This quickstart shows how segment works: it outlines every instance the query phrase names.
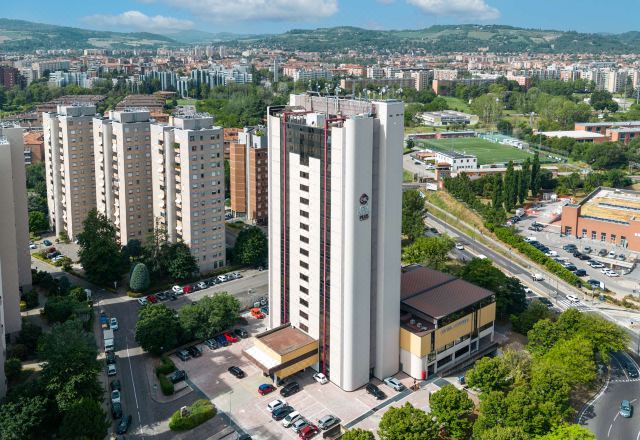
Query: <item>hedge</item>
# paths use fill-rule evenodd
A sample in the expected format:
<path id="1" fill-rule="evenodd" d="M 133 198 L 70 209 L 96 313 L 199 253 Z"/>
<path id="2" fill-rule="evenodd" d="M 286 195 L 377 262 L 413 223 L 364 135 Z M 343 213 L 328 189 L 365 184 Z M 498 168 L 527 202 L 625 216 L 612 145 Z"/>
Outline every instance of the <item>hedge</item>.
<path id="1" fill-rule="evenodd" d="M 163 354 L 160 358 L 161 362 L 160 366 L 156 367 L 156 374 L 165 374 L 163 375 L 169 374 L 176 370 L 176 369 L 175 365 L 171 359 L 164 355 Z"/>
<path id="2" fill-rule="evenodd" d="M 161 390 L 163 394 L 163 395 L 168 396 L 173 394 L 174 392 L 174 384 L 163 374 L 156 373 L 157 377 L 159 381 Z"/>
<path id="3" fill-rule="evenodd" d="M 201 399 L 195 402 L 188 408 L 189 414 L 185 417 L 181 417 L 180 409 L 172 414 L 169 424 L 169 428 L 174 431 L 183 431 L 192 429 L 212 418 L 216 415 L 216 408 L 209 400 Z"/>

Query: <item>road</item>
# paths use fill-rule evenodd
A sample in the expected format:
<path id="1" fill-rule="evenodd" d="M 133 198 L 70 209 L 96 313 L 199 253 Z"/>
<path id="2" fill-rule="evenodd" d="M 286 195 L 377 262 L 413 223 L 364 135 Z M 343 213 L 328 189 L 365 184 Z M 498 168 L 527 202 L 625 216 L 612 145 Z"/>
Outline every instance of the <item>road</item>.
<path id="1" fill-rule="evenodd" d="M 598 440 L 610 439 L 615 440 L 621 439 L 630 440 L 640 440 L 640 414 L 633 414 L 631 418 L 625 418 L 619 415 L 620 404 L 622 400 L 629 400 L 635 408 L 640 408 L 640 378 L 633 379 L 629 377 L 621 365 L 622 358 L 635 363 L 629 356 L 623 353 L 615 353 L 612 357 L 609 369 L 609 379 L 602 391 L 579 413 L 579 423 L 588 428 L 595 434 Z"/>

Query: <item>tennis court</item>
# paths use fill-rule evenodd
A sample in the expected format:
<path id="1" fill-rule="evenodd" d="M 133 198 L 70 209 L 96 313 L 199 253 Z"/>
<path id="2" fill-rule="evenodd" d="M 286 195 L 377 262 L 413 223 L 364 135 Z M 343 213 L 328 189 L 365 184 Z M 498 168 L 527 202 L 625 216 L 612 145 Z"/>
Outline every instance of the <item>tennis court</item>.
<path id="1" fill-rule="evenodd" d="M 492 142 L 479 138 L 459 138 L 432 140 L 425 140 L 415 141 L 421 143 L 423 147 L 436 151 L 455 151 L 459 153 L 471 154 L 477 157 L 479 165 L 499 163 L 506 163 L 512 160 L 519 163 L 529 158 L 533 159 L 533 154 L 527 151 L 521 150 L 511 146 Z"/>

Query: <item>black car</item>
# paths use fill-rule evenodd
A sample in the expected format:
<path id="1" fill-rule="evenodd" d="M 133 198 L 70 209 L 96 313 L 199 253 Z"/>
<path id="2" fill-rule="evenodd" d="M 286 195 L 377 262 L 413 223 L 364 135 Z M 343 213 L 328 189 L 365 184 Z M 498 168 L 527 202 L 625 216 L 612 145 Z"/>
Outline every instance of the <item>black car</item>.
<path id="1" fill-rule="evenodd" d="M 177 300 L 177 295 L 173 292 L 169 292 L 167 296 L 170 301 L 174 301 Z"/>
<path id="2" fill-rule="evenodd" d="M 117 402 L 113 403 L 112 401 L 111 408 L 111 412 L 112 416 L 114 419 L 118 419 L 122 417 L 122 407 L 120 403 Z"/>
<path id="3" fill-rule="evenodd" d="M 603 257 L 607 255 L 608 253 L 606 249 L 600 249 L 600 252 L 599 250 L 598 255 Z"/>
<path id="4" fill-rule="evenodd" d="M 180 350 L 176 352 L 176 356 L 182 361 L 185 362 L 190 359 L 191 359 L 191 355 L 190 355 L 189 351 L 185 350 Z"/>
<path id="5" fill-rule="evenodd" d="M 167 295 L 166 292 L 159 292 L 155 294 L 157 300 L 161 301 L 165 301 L 167 299 Z"/>
<path id="6" fill-rule="evenodd" d="M 578 270 L 576 266 L 572 264 L 568 264 L 570 265 L 565 266 L 566 269 L 572 272 L 574 272 Z"/>
<path id="7" fill-rule="evenodd" d="M 582 269 L 577 269 L 574 274 L 577 276 L 581 277 L 583 276 L 587 276 L 587 274 L 586 270 Z"/>
<path id="8" fill-rule="evenodd" d="M 287 416 L 289 414 L 294 411 L 294 408 L 290 406 L 286 405 L 284 406 L 279 408 L 275 410 L 270 414 L 272 414 L 272 418 L 277 421 L 281 420 Z"/>
<path id="9" fill-rule="evenodd" d="M 114 352 L 112 351 L 108 351 L 105 356 L 107 365 L 114 364 L 116 363 L 116 356 Z"/>
<path id="10" fill-rule="evenodd" d="M 121 419 L 117 426 L 116 433 L 119 434 L 125 434 L 127 431 L 132 421 L 132 417 L 131 415 L 127 415 Z"/>
<path id="11" fill-rule="evenodd" d="M 579 251 L 577 251 L 577 250 L 572 253 L 573 257 L 578 258 L 579 258 L 583 255 Z"/>
<path id="12" fill-rule="evenodd" d="M 280 393 L 283 397 L 287 397 L 296 393 L 301 390 L 300 389 L 300 385 L 296 382 L 291 382 L 283 387 L 282 389 L 281 387 Z"/>
<path id="13" fill-rule="evenodd" d="M 537 298 L 538 301 L 544 304 L 548 307 L 553 307 L 553 305 L 551 301 L 547 298 L 544 297 L 541 297 Z"/>
<path id="14" fill-rule="evenodd" d="M 228 368 L 228 370 L 231 374 L 237 378 L 244 378 L 245 376 L 245 374 L 243 370 L 236 366 L 232 366 Z"/>
<path id="15" fill-rule="evenodd" d="M 179 382 L 185 380 L 187 376 L 185 371 L 183 370 L 177 370 L 175 371 L 169 375 L 169 380 L 174 384 Z"/>
<path id="16" fill-rule="evenodd" d="M 110 382 L 110 387 L 112 391 L 115 390 L 121 391 L 121 384 L 119 380 L 114 380 Z"/>
<path id="17" fill-rule="evenodd" d="M 579 256 L 579 259 L 585 261 L 591 260 L 591 257 L 590 256 L 586 254 L 583 254 Z"/>
<path id="18" fill-rule="evenodd" d="M 187 347 L 186 349 L 190 355 L 194 358 L 200 357 L 202 354 L 202 350 L 198 347 L 194 345 L 194 346 Z"/>
<path id="19" fill-rule="evenodd" d="M 576 246 L 571 244 L 568 244 L 563 246 L 563 250 L 564 250 L 571 253 L 577 250 L 577 248 Z"/>
<path id="20" fill-rule="evenodd" d="M 215 350 L 220 347 L 219 346 L 215 339 L 209 339 L 204 342 L 204 343 L 208 348 L 212 350 Z"/>
<path id="21" fill-rule="evenodd" d="M 435 234 L 438 234 L 438 230 L 434 227 L 430 227 L 429 230 L 431 232 Z"/>
<path id="22" fill-rule="evenodd" d="M 630 378 L 638 378 L 639 376 L 638 370 L 633 366 L 631 365 L 627 365 L 626 367 L 627 373 Z"/>
<path id="23" fill-rule="evenodd" d="M 243 338 L 247 338 L 249 335 L 247 331 L 241 328 L 236 328 L 233 333 L 238 337 Z"/>
<path id="24" fill-rule="evenodd" d="M 369 394 L 373 395 L 376 399 L 381 400 L 385 398 L 387 398 L 386 397 L 385 393 L 380 390 L 377 386 L 369 382 L 366 386 L 366 392 Z"/>

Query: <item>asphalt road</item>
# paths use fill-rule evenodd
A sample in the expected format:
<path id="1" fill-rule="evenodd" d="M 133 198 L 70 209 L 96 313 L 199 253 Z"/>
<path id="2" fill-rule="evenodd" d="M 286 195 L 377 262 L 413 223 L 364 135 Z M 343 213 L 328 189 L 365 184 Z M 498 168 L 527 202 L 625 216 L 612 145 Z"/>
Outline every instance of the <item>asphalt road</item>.
<path id="1" fill-rule="evenodd" d="M 598 440 L 610 439 L 615 440 L 640 440 L 640 414 L 633 413 L 631 418 L 625 418 L 619 415 L 620 404 L 622 400 L 629 400 L 635 409 L 640 409 L 640 379 L 631 379 L 621 366 L 620 361 L 623 357 L 630 361 L 630 356 L 623 353 L 614 353 L 609 369 L 610 375 L 608 382 L 603 389 L 579 415 L 579 423 L 588 428 L 595 434 Z"/>

